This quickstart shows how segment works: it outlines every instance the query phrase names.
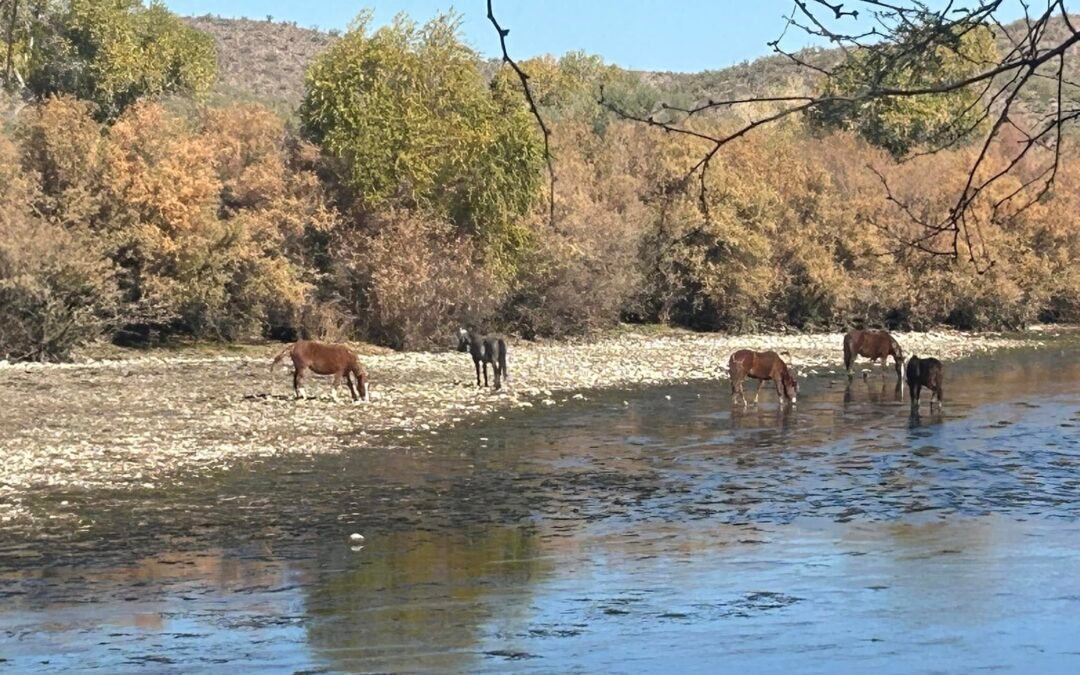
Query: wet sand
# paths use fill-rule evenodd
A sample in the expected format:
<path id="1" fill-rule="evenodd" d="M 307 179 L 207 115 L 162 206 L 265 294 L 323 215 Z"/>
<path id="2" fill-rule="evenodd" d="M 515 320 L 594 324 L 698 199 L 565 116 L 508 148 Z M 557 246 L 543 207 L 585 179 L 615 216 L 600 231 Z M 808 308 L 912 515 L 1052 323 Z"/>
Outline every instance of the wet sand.
<path id="1" fill-rule="evenodd" d="M 738 348 L 787 350 L 801 378 L 840 370 L 842 336 L 838 334 L 756 336 L 674 333 L 661 336 L 625 333 L 589 342 L 513 343 L 510 350 L 510 385 L 499 393 L 476 388 L 471 358 L 458 352 L 368 354 L 362 359 L 371 374 L 371 403 L 358 405 L 331 400 L 329 379 L 310 376 L 308 390 L 318 398 L 299 402 L 292 399 L 290 368 L 279 368 L 272 378 L 267 367 L 281 345 L 268 345 L 261 356 L 144 356 L 58 365 L 0 364 L 0 426 L 4 431 L 0 469 L 0 523 L 53 517 L 29 508 L 24 497 L 30 489 L 77 490 L 116 488 L 143 490 L 183 483 L 256 457 L 334 453 L 363 448 L 420 448 L 438 446 L 440 433 L 488 414 L 523 408 L 554 406 L 588 396 L 579 391 L 725 379 L 727 357 Z M 1039 343 L 1047 332 L 1012 336 L 940 332 L 897 334 L 907 354 L 934 355 L 947 361 L 969 355 Z"/>

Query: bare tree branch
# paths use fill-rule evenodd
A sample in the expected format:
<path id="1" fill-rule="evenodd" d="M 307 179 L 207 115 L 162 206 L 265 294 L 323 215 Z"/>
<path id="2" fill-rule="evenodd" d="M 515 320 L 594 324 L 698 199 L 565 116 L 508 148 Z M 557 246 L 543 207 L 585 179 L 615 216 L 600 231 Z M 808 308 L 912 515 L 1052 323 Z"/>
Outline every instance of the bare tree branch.
<path id="1" fill-rule="evenodd" d="M 531 112 L 535 118 L 542 132 L 544 144 L 544 152 L 549 178 L 549 223 L 554 229 L 555 223 L 555 189 L 556 177 L 550 145 L 551 132 L 541 116 L 529 85 L 529 77 L 509 55 L 506 43 L 506 38 L 509 34 L 509 30 L 500 26 L 493 12 L 493 0 L 487 0 L 487 17 L 499 35 L 503 61 L 511 67 L 517 75 L 520 81 Z"/>
<path id="2" fill-rule="evenodd" d="M 1066 105 L 1064 87 L 1080 87 L 1066 78 L 1066 56 L 1080 40 L 1063 0 L 1048 0 L 1045 9 L 1033 14 L 1024 0 L 1018 0 L 1025 13 L 1020 31 L 1007 30 L 1000 19 L 1004 0 L 975 0 L 965 5 L 949 2 L 938 10 L 919 0 L 859 0 L 840 2 L 821 0 L 794 0 L 780 37 L 768 45 L 809 76 L 814 84 L 832 81 L 858 58 L 876 58 L 877 71 L 840 93 L 778 94 L 733 98 L 714 97 L 692 106 L 680 107 L 662 104 L 650 115 L 636 115 L 601 93 L 600 104 L 619 117 L 706 142 L 701 159 L 686 173 L 681 183 L 687 189 L 696 175 L 702 214 L 709 220 L 706 173 L 723 146 L 757 128 L 786 117 L 842 107 L 858 109 L 874 102 L 946 95 L 963 90 L 975 93 L 975 100 L 961 109 L 932 143 L 911 149 L 898 161 L 909 161 L 956 147 L 981 135 L 962 190 L 939 220 L 920 217 L 890 190 L 886 176 L 873 168 L 884 188 L 887 201 L 900 208 L 925 234 L 913 239 L 889 235 L 914 250 L 959 259 L 961 255 L 981 273 L 993 266 L 992 256 L 981 236 L 981 217 L 976 207 L 1002 178 L 1022 170 L 1030 178 L 1020 180 L 1020 186 L 990 204 L 991 219 L 1012 217 L 1045 197 L 1053 188 L 1060 163 L 1064 126 L 1080 118 L 1080 110 Z M 921 71 L 924 55 L 942 52 L 970 65 L 966 74 L 948 79 L 898 87 L 892 73 Z M 696 115 L 760 104 L 779 106 L 775 112 L 754 116 L 726 135 L 703 132 L 704 125 L 689 123 Z M 840 49 L 840 63 L 804 58 L 780 44 L 794 28 L 805 36 L 827 39 Z M 970 57 L 960 49 L 963 38 L 979 28 L 996 30 L 1009 44 L 994 61 Z M 1027 110 L 1022 103 L 1024 91 L 1036 80 L 1052 80 L 1056 85 L 1055 110 L 1034 121 L 1038 111 Z M 1023 138 L 1014 152 L 1008 152 L 1002 169 L 987 170 L 992 158 L 1009 149 L 1002 142 L 1002 129 L 1016 129 Z M 1049 30 L 1055 20 L 1065 27 L 1066 32 Z M 950 246 L 941 250 L 939 238 L 948 236 Z M 1046 167 L 1030 169 L 1031 162 L 1046 162 Z M 1055 67 L 1052 74 L 1044 70 L 1050 63 Z"/>

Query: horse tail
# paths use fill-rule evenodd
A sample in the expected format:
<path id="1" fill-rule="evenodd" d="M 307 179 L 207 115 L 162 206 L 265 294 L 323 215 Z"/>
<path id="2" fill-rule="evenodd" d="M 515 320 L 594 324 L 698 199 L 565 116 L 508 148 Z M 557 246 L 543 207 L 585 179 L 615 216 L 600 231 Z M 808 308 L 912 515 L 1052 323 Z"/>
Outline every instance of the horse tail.
<path id="1" fill-rule="evenodd" d="M 846 370 L 850 371 L 853 359 L 853 338 L 851 332 L 845 335 L 843 342 L 844 365 Z"/>
<path id="2" fill-rule="evenodd" d="M 509 375 L 507 367 L 507 347 L 505 341 L 500 338 L 498 342 L 500 348 L 499 359 L 499 364 L 502 374 L 502 378 L 508 381 L 509 379 Z"/>
<path id="3" fill-rule="evenodd" d="M 270 368 L 271 374 L 273 371 L 277 364 L 288 355 L 290 355 L 296 343 L 293 343 L 284 348 L 273 360 L 271 364 Z"/>

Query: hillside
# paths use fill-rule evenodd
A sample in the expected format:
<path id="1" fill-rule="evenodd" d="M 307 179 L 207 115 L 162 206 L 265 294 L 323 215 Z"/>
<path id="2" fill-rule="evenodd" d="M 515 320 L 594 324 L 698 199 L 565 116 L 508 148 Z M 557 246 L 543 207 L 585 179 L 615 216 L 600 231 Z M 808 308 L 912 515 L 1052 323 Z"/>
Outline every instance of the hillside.
<path id="1" fill-rule="evenodd" d="M 301 27 L 296 24 L 245 19 L 228 19 L 206 15 L 185 18 L 190 25 L 213 36 L 217 44 L 219 59 L 219 80 L 216 93 L 224 98 L 254 99 L 288 108 L 298 105 L 303 96 L 305 71 L 314 58 L 335 41 L 336 37 L 330 33 Z"/>
<path id="2" fill-rule="evenodd" d="M 202 16 L 185 19 L 193 26 L 213 36 L 218 46 L 219 62 L 219 80 L 216 96 L 227 99 L 257 99 L 280 109 L 293 109 L 303 97 L 305 70 L 314 58 L 337 39 L 337 33 L 299 27 L 294 23 Z M 696 73 L 639 72 L 644 82 L 657 88 L 665 100 L 686 104 L 721 95 L 735 97 L 753 94 L 776 93 L 806 94 L 811 86 L 808 71 L 793 64 L 784 56 L 770 55 L 724 68 Z M 1039 111 L 1048 109 L 1054 97 L 1054 85 L 1050 78 L 1029 84 L 1028 107 Z M 1074 52 L 1067 61 L 1066 76 L 1073 81 L 1080 80 L 1080 59 Z M 802 57 L 812 62 L 829 61 L 832 50 L 812 49 L 802 53 Z M 1048 27 L 1049 38 L 1056 39 L 1067 28 L 1058 21 Z M 1005 26 L 1009 34 L 1018 35 L 1023 31 L 1022 21 Z M 1009 49 L 1009 37 L 999 32 L 999 46 L 1004 53 Z"/>

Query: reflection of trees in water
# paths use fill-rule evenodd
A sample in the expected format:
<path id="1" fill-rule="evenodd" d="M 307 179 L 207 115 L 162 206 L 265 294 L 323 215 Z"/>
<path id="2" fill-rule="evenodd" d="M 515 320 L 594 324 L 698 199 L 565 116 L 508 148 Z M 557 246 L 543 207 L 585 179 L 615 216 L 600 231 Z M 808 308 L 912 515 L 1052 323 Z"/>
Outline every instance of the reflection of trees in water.
<path id="1" fill-rule="evenodd" d="M 161 630 L 166 624 L 163 613 L 177 610 L 168 604 L 169 597 L 183 587 L 182 593 L 200 593 L 204 588 L 229 594 L 243 588 L 271 589 L 283 584 L 286 574 L 284 563 L 259 559 L 243 559 L 217 548 L 199 551 L 168 551 L 137 559 L 128 564 L 104 566 L 84 565 L 28 568 L 0 575 L 0 587 L 7 584 L 22 591 L 5 600 L 3 611 L 37 611 L 68 603 L 84 603 L 90 598 L 108 608 L 101 610 L 101 620 L 118 625 L 130 624 L 146 630 Z M 108 603 L 126 602 L 133 597 L 140 599 L 139 612 L 133 614 Z M 268 613 L 278 612 L 279 608 L 266 606 Z"/>
<path id="2" fill-rule="evenodd" d="M 336 669 L 427 668 L 453 671 L 464 667 L 475 657 L 486 625 L 527 622 L 530 584 L 550 571 L 549 564 L 540 556 L 536 537 L 529 527 L 497 526 L 463 531 L 414 531 L 390 533 L 362 552 L 354 553 L 341 546 L 322 548 L 307 594 L 307 610 L 311 615 L 308 631 L 310 647 Z"/>

